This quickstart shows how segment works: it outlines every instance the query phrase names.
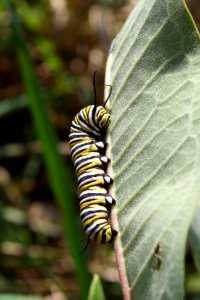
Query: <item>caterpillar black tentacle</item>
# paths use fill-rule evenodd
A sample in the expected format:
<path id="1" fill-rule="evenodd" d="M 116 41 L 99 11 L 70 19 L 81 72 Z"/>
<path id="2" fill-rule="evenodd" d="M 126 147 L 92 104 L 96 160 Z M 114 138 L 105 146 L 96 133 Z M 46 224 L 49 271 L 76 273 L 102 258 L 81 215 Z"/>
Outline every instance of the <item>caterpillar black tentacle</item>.
<path id="1" fill-rule="evenodd" d="M 103 105 L 104 109 L 111 95 L 112 91 L 112 86 L 110 85 L 105 84 L 105 86 L 111 87 L 110 88 L 110 90 L 106 100 L 104 101 Z"/>
<path id="2" fill-rule="evenodd" d="M 111 206 L 115 204 L 115 201 L 107 192 L 108 185 L 112 184 L 113 180 L 104 170 L 104 166 L 107 166 L 110 160 L 105 154 L 105 150 L 107 143 L 104 139 L 108 127 L 110 123 L 110 116 L 104 106 L 97 106 L 96 102 L 95 73 L 93 78 L 94 88 L 95 105 L 91 105 L 84 108 L 76 115 L 72 123 L 69 136 L 72 160 L 73 160 L 77 175 L 80 195 L 80 214 L 84 229 L 88 238 L 86 249 L 90 240 L 103 244 L 107 243 L 111 243 L 117 234 L 117 231 L 111 227 L 109 220 L 110 210 Z M 107 102 L 109 97 L 104 101 Z"/>

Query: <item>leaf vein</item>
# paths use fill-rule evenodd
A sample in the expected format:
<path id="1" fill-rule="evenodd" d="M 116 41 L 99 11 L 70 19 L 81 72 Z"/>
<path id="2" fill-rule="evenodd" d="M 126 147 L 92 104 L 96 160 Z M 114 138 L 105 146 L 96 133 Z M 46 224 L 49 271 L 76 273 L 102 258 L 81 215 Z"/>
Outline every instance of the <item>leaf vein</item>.
<path id="1" fill-rule="evenodd" d="M 151 173 L 151 174 L 140 186 L 130 197 L 130 198 L 121 205 L 120 210 L 121 211 L 125 208 L 138 193 L 154 178 L 158 173 L 161 169 L 162 168 L 167 164 L 183 145 L 187 140 L 187 137 L 184 137 L 181 142 L 177 144 L 176 148 L 172 151 L 171 152 L 163 161 L 155 170 L 155 171 Z"/>
<path id="2" fill-rule="evenodd" d="M 135 96 L 121 112 L 118 117 L 114 121 L 111 125 L 111 131 L 114 129 L 124 115 L 128 110 L 133 103 L 140 97 L 145 90 L 153 81 L 167 65 L 168 64 L 182 53 L 183 52 L 177 52 L 176 54 L 172 56 L 163 63 L 152 75 L 141 88 Z M 132 68 L 131 68 L 127 75 L 122 82 L 121 88 L 117 89 L 120 91 L 116 94 L 116 98 L 118 98 L 121 92 L 125 82 L 127 82 L 129 78 L 133 71 L 134 67 Z M 112 102 L 112 106 L 114 103 L 114 99 Z"/>
<path id="3" fill-rule="evenodd" d="M 183 118 L 188 115 L 188 113 L 184 113 L 184 114 L 177 116 L 178 117 L 174 119 L 169 122 L 162 127 L 149 138 L 138 150 L 131 158 L 127 163 L 123 165 L 123 166 L 118 173 L 115 173 L 115 179 L 119 177 L 121 174 L 123 172 L 129 167 L 139 154 L 143 152 L 149 145 L 149 144 L 157 138 L 159 134 L 160 134 L 170 126 L 172 125 L 182 118 Z M 136 133 L 130 141 L 129 143 L 128 141 L 128 145 L 124 150 L 123 148 L 123 153 L 124 155 L 126 150 L 127 151 L 136 138 L 138 134 L 138 132 L 136 132 Z M 115 165 L 118 161 L 118 158 L 113 161 L 112 165 L 115 166 Z"/>

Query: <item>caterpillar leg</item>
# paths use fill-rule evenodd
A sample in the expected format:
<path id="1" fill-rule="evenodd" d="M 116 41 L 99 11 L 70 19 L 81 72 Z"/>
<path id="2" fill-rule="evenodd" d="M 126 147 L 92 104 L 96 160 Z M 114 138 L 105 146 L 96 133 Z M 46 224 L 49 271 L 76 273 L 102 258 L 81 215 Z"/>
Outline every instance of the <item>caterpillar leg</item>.
<path id="1" fill-rule="evenodd" d="M 102 149 L 106 148 L 104 147 L 107 146 L 107 143 L 102 141 L 97 141 L 99 142 L 95 142 L 95 143 L 98 148 L 102 148 Z"/>
<path id="2" fill-rule="evenodd" d="M 107 207 L 110 207 L 116 204 L 116 202 L 114 198 L 112 198 L 109 194 L 105 197 L 106 201 Z"/>

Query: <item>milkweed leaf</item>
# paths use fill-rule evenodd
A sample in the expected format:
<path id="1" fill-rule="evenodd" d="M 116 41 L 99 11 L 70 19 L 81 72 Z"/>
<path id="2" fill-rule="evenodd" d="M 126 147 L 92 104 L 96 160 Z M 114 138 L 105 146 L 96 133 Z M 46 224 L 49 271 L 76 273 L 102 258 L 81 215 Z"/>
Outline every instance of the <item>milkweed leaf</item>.
<path id="1" fill-rule="evenodd" d="M 166 300 L 182 299 L 184 292 L 183 286 L 184 278 L 184 257 L 187 234 L 197 202 L 200 196 L 200 48 L 199 35 L 189 12 L 184 2 L 180 0 L 140 0 L 117 36 L 112 45 L 107 65 L 106 78 L 106 84 L 111 84 L 113 92 L 110 98 L 111 123 L 110 134 L 110 146 L 113 178 L 116 203 L 113 226 L 119 227 L 119 234 L 115 245 L 122 281 L 123 292 L 125 299 L 162 299 Z M 123 279 L 125 274 L 127 281 Z"/>

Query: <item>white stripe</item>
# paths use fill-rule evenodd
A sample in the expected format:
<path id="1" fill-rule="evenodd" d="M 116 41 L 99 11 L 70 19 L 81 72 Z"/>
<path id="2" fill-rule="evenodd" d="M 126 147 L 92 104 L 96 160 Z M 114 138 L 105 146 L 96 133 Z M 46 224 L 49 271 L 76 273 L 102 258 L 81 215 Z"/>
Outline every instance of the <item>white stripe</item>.
<path id="1" fill-rule="evenodd" d="M 94 217 L 98 216 L 99 214 L 103 214 L 105 215 L 101 217 L 102 220 L 102 218 L 104 219 L 108 217 L 108 211 L 106 210 L 104 210 L 100 212 L 90 211 L 88 212 L 90 213 L 83 218 L 82 219 L 82 223 L 83 223 L 87 220 Z M 93 221 L 99 220 L 97 219 Z"/>
<path id="2" fill-rule="evenodd" d="M 82 152 L 82 151 L 87 149 L 89 146 L 90 145 L 85 145 L 84 147 L 84 145 L 78 149 L 74 151 L 74 149 L 79 145 L 76 145 L 72 147 L 71 150 L 71 154 L 73 149 L 74 153 L 72 154 L 72 158 L 74 158 L 74 157 L 77 153 Z"/>
<path id="3" fill-rule="evenodd" d="M 85 155 L 78 157 L 76 161 L 75 162 L 75 166 L 80 164 L 80 165 L 84 163 L 88 163 L 88 164 L 96 160 L 99 161 L 100 161 L 99 155 L 98 153 L 95 155 L 90 155 L 92 154 Z M 80 161 L 83 160 L 82 162 Z"/>
<path id="4" fill-rule="evenodd" d="M 96 161 L 96 163 L 97 161 L 96 166 L 99 166 L 98 162 L 102 162 L 101 161 L 98 157 L 94 157 L 94 158 L 89 159 L 85 161 L 82 161 L 84 162 L 77 164 L 79 163 L 75 162 L 75 166 L 77 170 L 78 170 L 83 167 L 89 165 L 91 163 Z"/>
<path id="5" fill-rule="evenodd" d="M 102 193 L 107 194 L 107 193 L 106 189 L 101 188 L 103 189 L 100 191 L 97 189 L 99 188 L 98 186 L 96 190 L 94 189 L 95 190 L 91 189 L 92 190 L 89 189 L 80 193 L 80 197 L 84 196 L 86 194 L 91 194 L 91 195 L 98 192 L 98 193 Z"/>
<path id="6" fill-rule="evenodd" d="M 86 124 L 80 120 L 79 116 L 78 119 L 78 121 L 81 126 L 81 128 L 82 128 L 87 131 L 99 136 L 100 136 L 100 130 L 96 127 L 95 127 L 91 129 L 89 126 L 91 124 L 87 124 L 89 123 L 85 120 L 84 116 L 83 111 L 82 109 L 80 112 L 80 114 L 82 117 L 86 122 Z"/>
<path id="7" fill-rule="evenodd" d="M 90 170 L 90 171 L 85 172 L 82 174 L 78 176 L 78 179 L 84 178 L 86 176 L 90 176 L 91 175 L 92 176 L 97 174 L 100 175 L 105 174 L 103 170 L 99 169 L 100 170 L 93 168 L 91 169 Z"/>
<path id="8" fill-rule="evenodd" d="M 94 129 L 95 131 L 99 132 L 99 128 L 95 125 L 93 121 L 92 114 L 94 109 L 94 105 L 92 106 L 91 107 L 89 111 L 88 117 L 89 121 Z M 96 112 L 95 113 L 96 115 Z"/>
<path id="9" fill-rule="evenodd" d="M 106 195 L 92 195 L 94 196 L 89 196 L 80 201 L 80 205 L 83 201 L 84 204 L 85 200 L 87 202 L 89 200 L 96 200 L 100 198 L 105 198 L 103 199 L 107 200 L 105 196 Z"/>
<path id="10" fill-rule="evenodd" d="M 87 208 L 83 208 L 81 211 L 80 216 L 81 216 L 85 213 L 86 213 L 90 212 L 91 214 L 91 210 L 92 211 L 94 210 L 90 207 L 85 207 Z"/>
<path id="11" fill-rule="evenodd" d="M 87 134 L 83 132 L 71 132 L 69 135 L 69 137 L 70 139 L 74 137 L 72 136 L 76 136 L 76 137 L 80 135 L 81 139 L 83 137 L 81 136 L 88 137 L 88 134 Z"/>
<path id="12" fill-rule="evenodd" d="M 106 224 L 101 224 L 104 223 L 106 221 L 107 223 L 107 220 L 105 219 L 98 219 L 100 220 L 96 220 L 95 223 L 94 223 L 86 229 L 86 234 L 88 235 L 91 233 L 89 232 L 93 230 L 92 229 L 96 227 L 96 225 L 99 225 L 95 231 L 93 232 L 97 232 L 101 230 Z"/>
<path id="13" fill-rule="evenodd" d="M 96 181 L 103 180 L 104 180 L 104 176 L 99 176 L 95 177 L 91 177 L 87 179 L 83 180 L 85 179 L 82 179 L 81 182 L 79 182 L 79 186 L 80 188 L 84 186 L 86 184 L 91 183 L 96 184 Z"/>

